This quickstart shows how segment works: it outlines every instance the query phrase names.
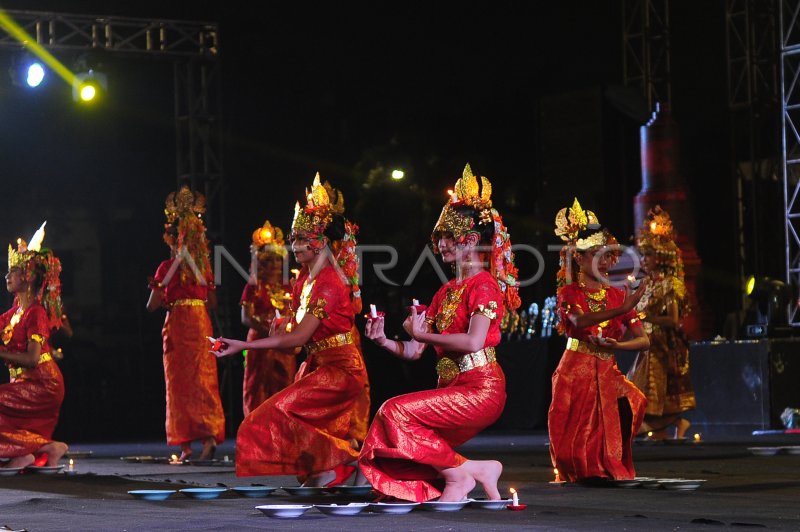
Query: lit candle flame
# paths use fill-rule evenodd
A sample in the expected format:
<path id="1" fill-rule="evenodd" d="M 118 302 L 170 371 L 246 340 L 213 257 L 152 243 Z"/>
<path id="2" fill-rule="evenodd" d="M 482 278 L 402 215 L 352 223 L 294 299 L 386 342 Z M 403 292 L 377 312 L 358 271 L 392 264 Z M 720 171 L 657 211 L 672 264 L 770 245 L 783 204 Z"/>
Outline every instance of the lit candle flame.
<path id="1" fill-rule="evenodd" d="M 694 441 L 699 442 L 697 441 L 701 441 L 701 435 L 699 433 L 695 433 L 694 436 Z"/>
<path id="2" fill-rule="evenodd" d="M 650 430 L 647 434 L 648 439 L 649 438 L 652 438 L 653 434 L 652 430 L 651 432 Z"/>
<path id="3" fill-rule="evenodd" d="M 177 462 L 178 460 L 178 456 L 174 454 L 172 455 L 171 456 L 171 462 Z"/>
<path id="4" fill-rule="evenodd" d="M 70 457 L 69 462 L 68 469 L 70 470 L 74 470 L 74 460 L 71 458 Z"/>
<path id="5" fill-rule="evenodd" d="M 512 505 L 515 506 L 519 506 L 519 500 L 517 492 L 514 488 L 510 488 L 510 492 L 512 496 Z"/>

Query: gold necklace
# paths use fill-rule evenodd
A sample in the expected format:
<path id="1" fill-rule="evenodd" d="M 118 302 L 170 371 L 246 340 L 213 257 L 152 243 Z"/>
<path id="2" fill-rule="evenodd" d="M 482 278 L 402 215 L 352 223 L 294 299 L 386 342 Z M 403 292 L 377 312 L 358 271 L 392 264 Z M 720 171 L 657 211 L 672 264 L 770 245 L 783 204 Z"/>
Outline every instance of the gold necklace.
<path id="1" fill-rule="evenodd" d="M 595 290 L 595 289 L 589 289 L 583 281 L 579 281 L 579 286 L 586 297 L 590 312 L 598 312 L 606 309 L 606 301 L 607 291 L 604 285 Z"/>

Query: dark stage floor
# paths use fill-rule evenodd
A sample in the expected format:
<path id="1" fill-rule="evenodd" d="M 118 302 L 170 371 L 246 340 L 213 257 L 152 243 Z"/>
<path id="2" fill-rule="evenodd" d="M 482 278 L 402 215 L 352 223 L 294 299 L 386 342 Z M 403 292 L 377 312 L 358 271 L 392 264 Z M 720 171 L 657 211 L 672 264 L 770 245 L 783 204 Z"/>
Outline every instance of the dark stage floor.
<path id="1" fill-rule="evenodd" d="M 27 474 L 0 478 L 0 524 L 12 529 L 43 530 L 310 530 L 498 530 L 543 529 L 566 530 L 716 530 L 722 527 L 748 527 L 800 530 L 800 455 L 753 456 L 747 449 L 754 446 L 800 446 L 800 435 L 774 435 L 675 445 L 635 445 L 637 473 L 645 477 L 705 479 L 705 484 L 695 491 L 675 491 L 663 489 L 556 486 L 548 483 L 553 477 L 547 452 L 546 437 L 543 433 L 483 434 L 461 449 L 470 458 L 498 458 L 505 466 L 500 485 L 503 494 L 511 487 L 518 489 L 521 502 L 528 505 L 524 512 L 492 511 L 467 507 L 453 514 L 420 510 L 397 516 L 366 513 L 351 517 L 329 517 L 313 509 L 298 519 L 272 519 L 253 509 L 256 505 L 280 503 L 344 503 L 369 499 L 331 495 L 308 499 L 292 498 L 280 489 L 265 499 L 244 498 L 230 492 L 213 501 L 193 500 L 179 493 L 160 503 L 134 500 L 127 490 L 156 488 L 179 489 L 194 486 L 241 486 L 257 483 L 275 486 L 296 486 L 293 477 L 236 477 L 232 466 L 223 465 L 197 466 L 150 463 L 128 463 L 119 459 L 124 456 L 168 457 L 174 451 L 160 443 L 72 444 L 72 451 L 93 451 L 90 458 L 75 458 L 76 476 Z M 234 457 L 232 441 L 218 448 L 218 458 Z M 484 495 L 477 489 L 472 497 Z"/>

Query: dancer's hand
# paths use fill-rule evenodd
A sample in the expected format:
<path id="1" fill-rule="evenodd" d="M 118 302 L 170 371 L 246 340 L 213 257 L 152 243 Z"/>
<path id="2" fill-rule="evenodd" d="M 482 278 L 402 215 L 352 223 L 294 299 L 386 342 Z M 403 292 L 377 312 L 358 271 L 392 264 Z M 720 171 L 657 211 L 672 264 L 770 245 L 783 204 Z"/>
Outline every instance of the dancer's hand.
<path id="1" fill-rule="evenodd" d="M 376 318 L 368 318 L 365 328 L 365 335 L 374 342 L 382 346 L 385 343 L 386 339 L 384 328 L 385 323 L 384 316 L 380 316 Z"/>
<path id="2" fill-rule="evenodd" d="M 617 346 L 617 341 L 613 338 L 600 336 L 596 336 L 592 335 L 593 336 L 589 336 L 589 340 L 592 344 L 606 348 L 613 349 Z"/>
<path id="3" fill-rule="evenodd" d="M 424 310 L 421 314 L 417 314 L 416 308 L 412 308 L 410 318 L 410 326 L 411 330 L 409 332 L 413 339 L 419 341 L 423 341 L 419 336 L 427 332 L 427 326 L 425 322 L 426 313 Z"/>
<path id="4" fill-rule="evenodd" d="M 625 298 L 622 306 L 625 310 L 625 312 L 629 311 L 636 306 L 644 294 L 648 286 L 650 281 L 649 277 L 643 277 L 641 280 L 637 289 L 632 294 L 627 284 L 625 287 Z"/>
<path id="5" fill-rule="evenodd" d="M 210 350 L 216 357 L 221 358 L 226 357 L 239 352 L 246 348 L 246 343 L 238 340 L 225 338 L 217 338 L 207 337 L 212 342 L 212 346 Z"/>

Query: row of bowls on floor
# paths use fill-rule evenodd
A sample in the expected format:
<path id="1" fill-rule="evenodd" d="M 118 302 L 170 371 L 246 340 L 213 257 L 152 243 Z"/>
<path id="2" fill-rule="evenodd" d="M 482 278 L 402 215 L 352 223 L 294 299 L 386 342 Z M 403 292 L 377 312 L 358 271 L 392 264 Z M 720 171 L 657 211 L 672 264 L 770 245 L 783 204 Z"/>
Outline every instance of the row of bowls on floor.
<path id="1" fill-rule="evenodd" d="M 780 453 L 785 454 L 796 455 L 800 454 L 800 446 L 784 446 L 780 447 L 748 447 L 748 451 L 757 456 L 773 456 Z"/>
<path id="2" fill-rule="evenodd" d="M 255 498 L 266 497 L 280 489 L 293 496 L 307 497 L 325 495 L 329 493 L 335 493 L 352 496 L 366 496 L 371 494 L 373 487 L 369 485 L 355 486 L 348 486 L 344 485 L 329 488 L 317 487 L 283 487 L 279 488 L 268 486 L 241 486 L 228 488 L 224 487 L 207 487 L 187 488 L 179 490 L 132 490 L 127 492 L 131 495 L 142 500 L 165 500 L 178 491 L 191 498 L 205 500 L 218 498 L 227 491 L 232 491 L 242 496 Z"/>
<path id="3" fill-rule="evenodd" d="M 423 503 L 409 502 L 377 503 L 350 503 L 345 505 L 325 504 L 303 505 L 299 504 L 273 505 L 262 505 L 255 508 L 271 518 L 295 518 L 301 516 L 313 507 L 325 515 L 350 516 L 356 515 L 367 509 L 372 513 L 389 514 L 407 514 L 417 507 L 425 510 L 443 512 L 454 512 L 460 510 L 468 505 L 482 509 L 493 510 L 502 510 L 512 503 L 510 499 L 502 500 L 468 499 L 463 501 L 453 502 L 428 501 Z"/>

